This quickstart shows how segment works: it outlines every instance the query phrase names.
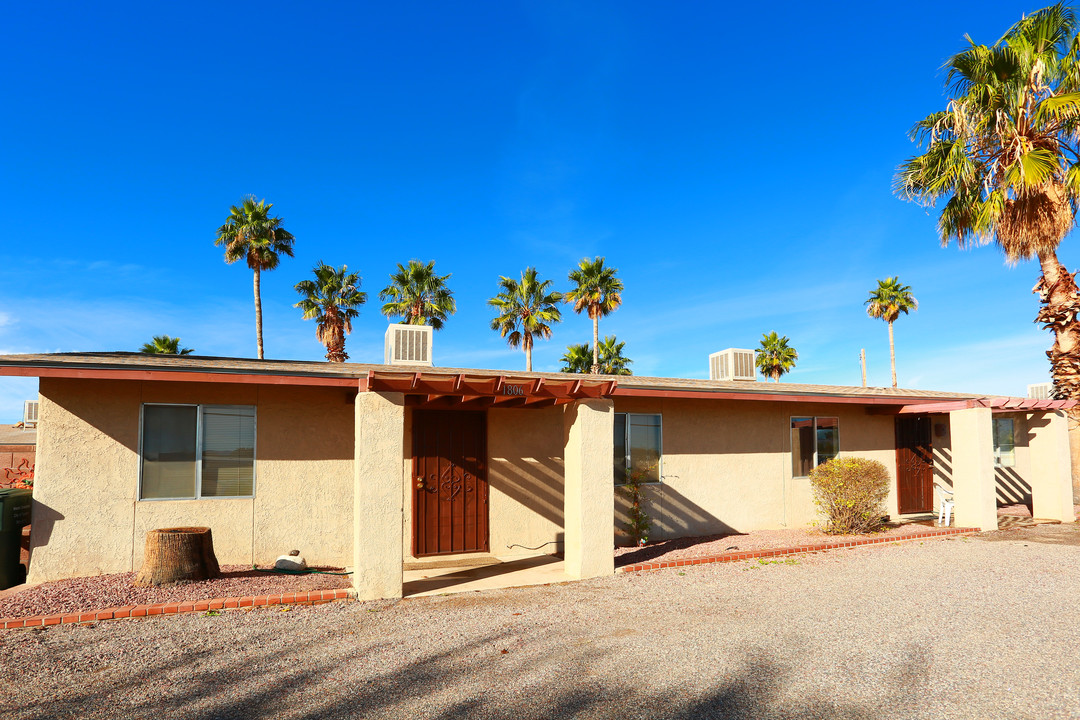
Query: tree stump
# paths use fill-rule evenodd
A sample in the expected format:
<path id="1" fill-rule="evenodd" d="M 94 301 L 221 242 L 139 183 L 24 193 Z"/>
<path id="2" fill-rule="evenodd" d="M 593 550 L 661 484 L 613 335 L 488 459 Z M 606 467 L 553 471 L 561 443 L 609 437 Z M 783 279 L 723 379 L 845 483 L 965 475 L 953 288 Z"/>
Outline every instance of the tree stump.
<path id="1" fill-rule="evenodd" d="M 220 570 L 213 548 L 211 529 L 207 527 L 179 527 L 153 530 L 147 533 L 144 554 L 144 563 L 133 584 L 138 587 L 160 586 L 185 581 L 196 581 L 219 577 Z"/>

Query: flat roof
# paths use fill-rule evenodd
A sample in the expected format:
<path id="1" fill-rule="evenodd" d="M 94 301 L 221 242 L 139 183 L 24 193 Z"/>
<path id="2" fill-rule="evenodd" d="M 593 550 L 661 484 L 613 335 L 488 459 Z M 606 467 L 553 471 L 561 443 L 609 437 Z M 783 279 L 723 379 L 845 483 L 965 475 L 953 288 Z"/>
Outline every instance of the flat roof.
<path id="1" fill-rule="evenodd" d="M 580 378 L 591 383 L 607 383 L 604 397 L 644 397 L 834 402 L 874 405 L 906 405 L 981 399 L 995 397 L 952 392 L 868 387 L 631 376 L 581 375 L 484 369 L 307 361 L 265 360 L 221 357 L 160 355 L 131 352 L 95 352 L 91 353 L 69 353 L 0 355 L 0 376 L 58 377 L 92 379 L 149 380 L 333 386 L 367 389 L 369 375 L 418 373 L 429 380 L 438 376 L 467 376 L 473 378 L 511 378 L 515 380 L 539 380 L 565 383 L 571 378 Z"/>

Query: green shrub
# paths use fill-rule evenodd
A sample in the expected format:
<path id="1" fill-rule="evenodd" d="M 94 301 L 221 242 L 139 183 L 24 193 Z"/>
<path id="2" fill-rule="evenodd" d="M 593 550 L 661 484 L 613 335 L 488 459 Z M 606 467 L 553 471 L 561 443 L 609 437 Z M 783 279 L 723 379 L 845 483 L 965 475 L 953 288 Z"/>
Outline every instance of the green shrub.
<path id="1" fill-rule="evenodd" d="M 884 502 L 890 491 L 890 477 L 887 468 L 880 462 L 863 458 L 835 458 L 818 466 L 811 471 L 810 478 L 815 503 L 827 521 L 822 530 L 828 534 L 852 534 L 873 532 L 881 527 L 885 513 Z"/>

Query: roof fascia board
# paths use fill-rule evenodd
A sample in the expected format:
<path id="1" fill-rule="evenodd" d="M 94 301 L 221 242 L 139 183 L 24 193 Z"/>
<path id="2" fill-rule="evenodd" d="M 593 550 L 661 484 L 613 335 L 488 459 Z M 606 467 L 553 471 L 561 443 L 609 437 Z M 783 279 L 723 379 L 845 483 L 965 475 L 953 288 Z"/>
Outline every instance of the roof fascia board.
<path id="1" fill-rule="evenodd" d="M 856 404 L 863 405 L 887 405 L 900 406 L 919 401 L 915 398 L 907 397 L 862 395 L 838 395 L 779 393 L 754 393 L 719 391 L 706 391 L 640 388 L 628 388 L 620 385 L 612 393 L 612 397 L 640 397 L 674 399 L 713 399 L 794 402 Z"/>
<path id="2" fill-rule="evenodd" d="M 270 374 L 260 374 L 225 372 L 122 369 L 51 367 L 0 366 L 0 376 L 8 376 L 105 380 L 120 380 L 228 383 L 274 385 L 324 386 L 357 388 L 365 378 Z"/>

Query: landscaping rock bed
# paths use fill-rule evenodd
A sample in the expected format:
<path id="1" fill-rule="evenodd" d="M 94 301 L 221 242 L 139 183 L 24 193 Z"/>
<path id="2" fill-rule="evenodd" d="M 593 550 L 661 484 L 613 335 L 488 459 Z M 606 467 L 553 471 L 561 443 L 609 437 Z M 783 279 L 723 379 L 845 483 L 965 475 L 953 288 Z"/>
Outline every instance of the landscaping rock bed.
<path id="1" fill-rule="evenodd" d="M 135 605 L 206 600 L 220 598 L 299 593 L 321 590 L 348 588 L 351 584 L 350 576 L 318 574 L 292 575 L 258 571 L 248 566 L 222 566 L 222 576 L 215 579 L 157 588 L 137 588 L 132 585 L 136 573 L 111 574 L 49 582 L 0 598 L 0 618 L 52 615 Z M 340 568 L 319 567 L 319 571 L 342 572 Z"/>

